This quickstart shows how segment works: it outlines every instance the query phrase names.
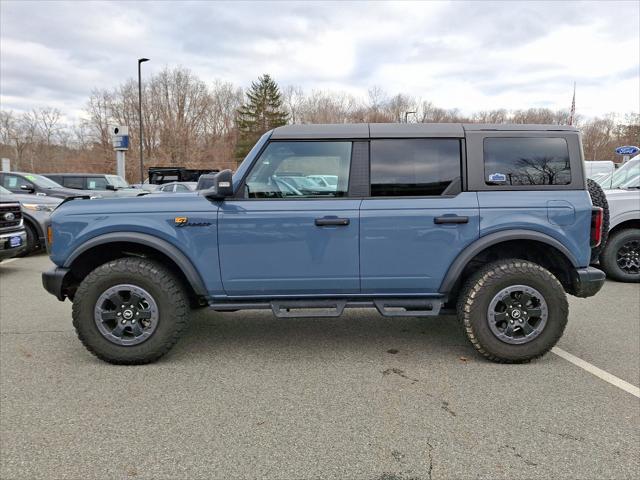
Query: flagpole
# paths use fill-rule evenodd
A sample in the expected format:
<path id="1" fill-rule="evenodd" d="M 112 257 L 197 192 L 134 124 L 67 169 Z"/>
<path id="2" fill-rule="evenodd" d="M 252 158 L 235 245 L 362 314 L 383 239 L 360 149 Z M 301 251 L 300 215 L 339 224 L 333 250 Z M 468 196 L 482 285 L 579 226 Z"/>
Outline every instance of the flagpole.
<path id="1" fill-rule="evenodd" d="M 575 102 L 576 86 L 576 82 L 574 82 L 573 96 L 572 101 L 571 108 L 570 112 L 569 125 L 573 125 L 575 114 Z"/>

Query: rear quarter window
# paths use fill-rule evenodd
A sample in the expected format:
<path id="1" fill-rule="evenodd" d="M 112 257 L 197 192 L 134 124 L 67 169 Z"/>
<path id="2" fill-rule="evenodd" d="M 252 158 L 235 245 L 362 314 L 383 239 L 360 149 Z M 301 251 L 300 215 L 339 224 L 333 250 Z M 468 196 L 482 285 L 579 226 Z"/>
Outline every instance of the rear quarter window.
<path id="1" fill-rule="evenodd" d="M 525 137 L 510 138 L 504 137 L 496 137 L 494 138 L 485 138 L 483 146 L 484 162 L 484 179 L 486 185 L 501 186 L 567 185 L 571 183 L 571 175 L 569 151 L 565 138 Z"/>

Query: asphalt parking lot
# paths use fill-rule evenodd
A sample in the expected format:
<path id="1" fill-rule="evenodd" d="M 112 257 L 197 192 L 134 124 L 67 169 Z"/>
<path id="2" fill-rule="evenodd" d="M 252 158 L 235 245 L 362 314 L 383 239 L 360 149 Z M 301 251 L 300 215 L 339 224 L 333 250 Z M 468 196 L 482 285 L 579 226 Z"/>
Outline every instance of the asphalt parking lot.
<path id="1" fill-rule="evenodd" d="M 608 479 L 637 478 L 640 473 L 640 399 L 552 353 L 528 365 L 496 365 L 475 354 L 453 317 L 384 319 L 371 310 L 352 310 L 339 319 L 274 319 L 269 312 L 197 313 L 185 338 L 159 363 L 139 367 L 113 366 L 97 360 L 83 348 L 72 329 L 69 302 L 59 302 L 43 290 L 39 274 L 51 264 L 45 255 L 0 264 L 0 479 L 117 478 L 261 478 L 278 479 L 319 478 L 389 480 L 465 478 L 553 478 Z M 570 322 L 558 347 L 637 387 L 640 383 L 640 285 L 608 282 L 598 296 L 588 299 L 570 298 Z"/>

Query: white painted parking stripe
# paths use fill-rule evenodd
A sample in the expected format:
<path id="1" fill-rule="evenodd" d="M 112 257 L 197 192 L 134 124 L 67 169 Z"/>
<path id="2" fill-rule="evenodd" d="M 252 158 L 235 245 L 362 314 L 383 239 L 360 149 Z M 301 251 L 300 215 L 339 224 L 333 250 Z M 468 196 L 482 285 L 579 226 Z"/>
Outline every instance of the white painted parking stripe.
<path id="1" fill-rule="evenodd" d="M 633 385 L 599 368 L 555 346 L 551 351 L 557 355 L 601 379 L 639 398 L 640 398 L 640 388 Z"/>
<path id="2" fill-rule="evenodd" d="M 0 263 L 1 264 L 3 265 L 6 264 L 13 262 L 18 260 L 18 258 L 10 258 L 12 259 L 5 260 Z"/>

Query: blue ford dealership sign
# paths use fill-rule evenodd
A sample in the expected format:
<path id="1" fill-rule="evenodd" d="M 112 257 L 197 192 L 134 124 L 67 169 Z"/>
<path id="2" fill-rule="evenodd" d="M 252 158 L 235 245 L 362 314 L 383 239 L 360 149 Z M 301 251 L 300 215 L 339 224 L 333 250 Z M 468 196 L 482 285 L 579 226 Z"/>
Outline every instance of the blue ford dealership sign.
<path id="1" fill-rule="evenodd" d="M 622 146 L 617 148 L 616 148 L 615 152 L 619 155 L 632 155 L 636 154 L 640 152 L 640 148 L 636 146 Z"/>

